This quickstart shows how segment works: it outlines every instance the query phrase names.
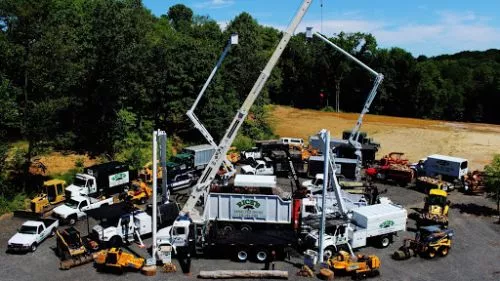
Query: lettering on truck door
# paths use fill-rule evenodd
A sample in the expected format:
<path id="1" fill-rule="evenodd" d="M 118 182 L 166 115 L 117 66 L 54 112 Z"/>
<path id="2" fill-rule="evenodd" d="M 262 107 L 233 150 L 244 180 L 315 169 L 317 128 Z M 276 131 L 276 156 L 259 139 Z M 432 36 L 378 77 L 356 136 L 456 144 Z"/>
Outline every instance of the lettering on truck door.
<path id="1" fill-rule="evenodd" d="M 37 231 L 37 235 L 36 239 L 37 243 L 40 243 L 42 240 L 43 242 L 44 236 L 47 234 L 43 233 L 44 229 L 45 228 L 41 225 L 39 225 Z"/>

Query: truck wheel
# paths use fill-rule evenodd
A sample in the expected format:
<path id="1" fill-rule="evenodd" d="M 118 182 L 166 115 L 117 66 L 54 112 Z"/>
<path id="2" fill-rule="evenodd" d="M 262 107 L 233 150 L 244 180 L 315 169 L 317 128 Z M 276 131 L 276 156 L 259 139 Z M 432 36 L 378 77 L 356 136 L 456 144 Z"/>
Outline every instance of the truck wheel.
<path id="1" fill-rule="evenodd" d="M 327 260 L 331 258 L 332 256 L 333 258 L 333 256 L 336 251 L 334 247 L 332 246 L 328 246 L 328 247 L 324 249 L 323 256 L 326 257 Z"/>
<path id="2" fill-rule="evenodd" d="M 123 241 L 121 237 L 117 236 L 113 236 L 110 240 L 109 243 L 111 247 L 120 247 L 122 245 Z"/>
<path id="3" fill-rule="evenodd" d="M 241 248 L 236 251 L 236 260 L 240 262 L 246 262 L 248 259 L 248 250 L 245 248 Z"/>
<path id="4" fill-rule="evenodd" d="M 224 233 L 226 234 L 234 232 L 234 230 L 235 230 L 233 225 L 229 224 L 225 224 L 222 228 Z"/>
<path id="5" fill-rule="evenodd" d="M 442 246 L 439 250 L 439 252 L 440 256 L 444 257 L 448 255 L 449 251 L 449 247 L 445 246 Z"/>
<path id="6" fill-rule="evenodd" d="M 77 220 L 76 217 L 73 216 L 69 218 L 68 221 L 69 225 L 73 225 L 75 224 Z"/>
<path id="7" fill-rule="evenodd" d="M 379 245 L 381 248 L 385 248 L 389 246 L 391 242 L 391 240 L 389 236 L 384 236 L 380 238 Z"/>
<path id="8" fill-rule="evenodd" d="M 269 254 L 267 250 L 262 248 L 259 248 L 255 253 L 255 255 L 256 261 L 261 262 L 261 263 L 266 261 L 268 258 Z"/>
<path id="9" fill-rule="evenodd" d="M 436 251 L 432 248 L 429 248 L 428 253 L 427 251 L 427 256 L 429 259 L 433 259 L 436 255 Z"/>
<path id="10" fill-rule="evenodd" d="M 37 243 L 36 242 L 32 244 L 30 248 L 31 252 L 35 252 L 37 249 Z"/>
<path id="11" fill-rule="evenodd" d="M 245 232 L 250 232 L 252 231 L 252 227 L 251 226 L 247 224 L 243 224 L 240 228 L 240 231 Z"/>

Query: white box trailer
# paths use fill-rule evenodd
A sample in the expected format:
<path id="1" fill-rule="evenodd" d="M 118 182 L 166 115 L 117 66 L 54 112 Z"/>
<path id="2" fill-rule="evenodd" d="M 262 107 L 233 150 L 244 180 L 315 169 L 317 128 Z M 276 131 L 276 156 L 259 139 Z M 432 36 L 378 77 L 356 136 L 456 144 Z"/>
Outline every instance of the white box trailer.
<path id="1" fill-rule="evenodd" d="M 262 187 L 275 188 L 277 185 L 277 181 L 276 176 L 254 175 L 245 175 L 237 174 L 235 177 L 234 182 L 234 186 L 237 187 Z"/>
<path id="2" fill-rule="evenodd" d="M 291 224 L 293 200 L 285 200 L 276 195 L 240 194 L 210 193 L 205 206 L 204 216 L 206 220 L 215 221 L 241 223 L 249 222 L 254 223 L 281 224 Z"/>
<path id="3" fill-rule="evenodd" d="M 399 231 L 403 231 L 406 230 L 407 212 L 405 208 L 394 204 L 377 204 L 373 205 L 361 207 L 352 210 L 352 218 L 350 226 L 348 230 L 348 237 L 353 248 L 364 247 L 367 243 L 367 239 L 374 238 L 380 239 L 387 235 L 392 235 Z"/>
<path id="4" fill-rule="evenodd" d="M 449 156 L 443 155 L 435 154 L 427 157 L 424 163 L 424 170 L 426 175 L 433 177 L 440 175 L 442 175 L 444 180 L 453 180 L 457 179 L 462 180 L 468 171 L 468 163 L 467 159 L 456 157 Z"/>

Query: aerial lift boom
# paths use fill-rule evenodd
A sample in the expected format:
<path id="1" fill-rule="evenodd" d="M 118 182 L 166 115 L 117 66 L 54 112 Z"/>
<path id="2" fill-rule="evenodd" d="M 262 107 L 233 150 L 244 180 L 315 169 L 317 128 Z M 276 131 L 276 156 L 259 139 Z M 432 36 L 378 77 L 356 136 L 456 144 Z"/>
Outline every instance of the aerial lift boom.
<path id="1" fill-rule="evenodd" d="M 247 116 L 252 106 L 259 95 L 273 69 L 289 41 L 293 33 L 305 14 L 313 0 L 303 0 L 301 6 L 292 21 L 284 32 L 283 36 L 277 47 L 245 100 L 243 104 L 236 114 L 210 161 L 196 184 L 193 188 L 192 193 L 183 207 L 182 213 L 189 213 L 192 220 L 195 221 L 200 220 L 198 212 L 194 208 L 197 202 L 208 190 L 210 184 L 213 180 L 220 166 L 224 160 L 226 154 L 242 124 Z"/>
<path id="2" fill-rule="evenodd" d="M 233 33 L 227 43 L 225 47 L 223 52 L 219 58 L 216 64 L 205 83 L 195 101 L 190 109 L 186 113 L 194 125 L 211 145 L 215 148 L 218 147 L 211 135 L 195 114 L 194 111 L 196 107 L 207 88 L 232 46 L 238 44 L 238 35 L 235 33 Z M 231 162 L 224 157 L 223 163 L 228 173 L 234 174 L 236 172 Z"/>
<path id="3" fill-rule="evenodd" d="M 378 73 L 372 69 L 355 57 L 338 46 L 332 42 L 327 38 L 321 34 L 317 32 L 312 32 L 312 27 L 308 27 L 306 33 L 306 37 L 312 38 L 312 34 L 318 37 L 322 40 L 327 43 L 346 56 L 370 72 L 375 78 L 374 83 L 356 123 L 356 124 L 352 130 L 350 136 L 348 140 L 351 145 L 355 148 L 355 152 L 357 159 L 356 169 L 355 174 L 356 180 L 359 181 L 361 177 L 360 175 L 362 162 L 361 144 L 359 142 L 359 138 L 360 130 L 363 120 L 364 116 L 369 110 L 371 104 L 377 94 L 377 90 L 379 86 L 384 78 L 383 74 Z"/>

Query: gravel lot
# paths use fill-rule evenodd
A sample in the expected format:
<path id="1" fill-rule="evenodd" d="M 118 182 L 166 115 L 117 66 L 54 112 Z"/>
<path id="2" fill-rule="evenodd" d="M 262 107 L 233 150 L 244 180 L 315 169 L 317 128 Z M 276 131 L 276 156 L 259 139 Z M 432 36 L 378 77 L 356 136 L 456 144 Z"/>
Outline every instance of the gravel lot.
<path id="1" fill-rule="evenodd" d="M 495 223 L 496 218 L 492 216 L 494 206 L 493 202 L 481 196 L 467 196 L 455 191 L 448 196 L 454 205 L 450 211 L 450 228 L 455 230 L 455 237 L 450 254 L 446 257 L 429 260 L 418 258 L 402 261 L 391 260 L 390 256 L 401 244 L 402 239 L 406 237 L 413 237 L 415 222 L 409 218 L 408 231 L 395 238 L 395 242 L 386 249 L 379 249 L 371 247 L 362 248 L 360 252 L 379 255 L 382 263 L 381 275 L 373 280 L 500 280 L 500 225 Z M 55 238 L 50 238 L 41 244 L 35 253 L 19 254 L 6 254 L 7 242 L 25 220 L 7 215 L 0 222 L 0 258 L 2 262 L 0 269 L 1 281 L 13 280 L 17 281 L 26 280 L 120 280 L 142 280 L 147 278 L 139 273 L 129 272 L 121 276 L 96 272 L 91 263 L 66 271 L 58 270 L 59 261 L 54 252 L 55 244 Z M 180 268 L 177 262 L 178 273 L 164 273 L 159 270 L 156 276 L 148 278 L 151 280 L 194 280 L 200 270 L 233 269 L 262 269 L 263 265 L 251 262 L 243 263 L 238 263 L 223 259 L 203 259 L 193 258 L 192 263 L 192 275 L 185 275 L 180 272 Z M 423 206 L 424 194 L 409 188 L 379 184 L 379 190 L 388 189 L 387 195 L 395 202 L 404 205 L 410 213 Z M 289 271 L 289 279 L 296 280 L 305 279 L 294 275 L 301 266 L 302 256 L 293 256 L 290 261 L 281 261 L 276 263 L 277 269 Z M 87 228 L 85 222 L 80 222 L 76 225 L 85 233 Z M 145 251 L 132 244 L 131 248 L 146 256 Z M 340 277 L 339 280 L 350 280 L 350 277 Z M 288 179 L 281 179 L 282 184 L 288 183 Z M 146 239 L 145 243 L 150 244 L 152 239 Z"/>

